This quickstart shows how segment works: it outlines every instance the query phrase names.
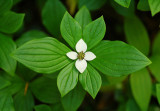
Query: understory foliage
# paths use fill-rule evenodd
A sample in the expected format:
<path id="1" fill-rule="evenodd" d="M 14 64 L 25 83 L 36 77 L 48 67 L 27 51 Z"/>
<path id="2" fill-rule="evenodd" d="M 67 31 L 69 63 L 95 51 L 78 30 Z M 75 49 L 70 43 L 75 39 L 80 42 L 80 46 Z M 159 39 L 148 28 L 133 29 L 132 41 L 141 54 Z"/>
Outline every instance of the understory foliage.
<path id="1" fill-rule="evenodd" d="M 0 0 L 0 111 L 87 111 L 159 111 L 160 97 L 160 34 L 159 30 L 160 18 L 160 0 L 37 0 L 33 1 L 23 0 Z"/>

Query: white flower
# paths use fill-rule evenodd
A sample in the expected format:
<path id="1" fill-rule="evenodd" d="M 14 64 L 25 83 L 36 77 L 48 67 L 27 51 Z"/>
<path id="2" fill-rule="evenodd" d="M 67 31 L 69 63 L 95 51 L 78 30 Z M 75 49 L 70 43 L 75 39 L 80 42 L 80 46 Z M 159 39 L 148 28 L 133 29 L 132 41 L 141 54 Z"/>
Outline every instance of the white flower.
<path id="1" fill-rule="evenodd" d="M 81 73 L 83 73 L 85 70 L 87 66 L 87 61 L 90 61 L 96 58 L 95 54 L 91 52 L 90 51 L 86 52 L 87 48 L 87 44 L 82 40 L 84 39 L 81 39 L 77 42 L 76 47 L 76 51 L 78 52 L 72 51 L 71 51 L 66 54 L 70 59 L 75 60 L 76 60 L 75 67 L 76 65 L 77 70 Z"/>

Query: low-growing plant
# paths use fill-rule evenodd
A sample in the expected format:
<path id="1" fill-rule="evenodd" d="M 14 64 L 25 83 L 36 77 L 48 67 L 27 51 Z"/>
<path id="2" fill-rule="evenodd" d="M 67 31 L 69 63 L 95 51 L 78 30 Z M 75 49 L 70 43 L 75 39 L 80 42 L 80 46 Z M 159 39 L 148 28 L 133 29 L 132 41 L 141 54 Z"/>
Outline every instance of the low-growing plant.
<path id="1" fill-rule="evenodd" d="M 83 110 L 90 111 L 94 110 L 117 111 L 155 111 L 160 109 L 158 106 L 158 101 L 160 104 L 160 73 L 159 69 L 160 53 L 159 47 L 160 41 L 160 33 L 155 33 L 156 37 L 151 45 L 150 36 L 144 24 L 135 13 L 135 5 L 137 2 L 137 9 L 143 11 L 151 11 L 151 15 L 155 16 L 160 10 L 159 0 L 139 0 L 139 2 L 132 0 L 78 0 L 67 0 L 66 6 L 60 0 L 38 0 L 30 2 L 36 4 L 37 13 L 33 12 L 33 15 L 41 12 L 42 22 L 38 25 L 30 24 L 32 28 L 26 28 L 32 16 L 27 15 L 28 11 L 24 14 L 17 13 L 19 8 L 25 3 L 29 3 L 29 1 L 21 0 L 0 0 L 0 111 L 70 111 Z M 109 27 L 104 15 L 94 16 L 95 20 L 92 20 L 91 13 L 97 13 L 93 10 L 98 10 L 105 4 L 113 10 L 109 15 L 116 12 L 123 17 L 124 26 L 118 23 L 114 26 Z M 109 39 L 109 35 L 108 32 L 114 27 L 113 33 L 119 35 L 123 32 L 125 36 L 125 40 Z M 86 105 L 85 101 L 101 101 L 95 105 L 99 104 L 98 109 L 96 106 Z M 104 101 L 109 101 L 107 106 Z M 76 11 L 76 7 L 78 7 L 77 13 Z M 124 28 L 124 32 L 120 30 Z M 108 99 L 103 95 L 107 95 Z M 39 20 L 40 16 L 35 22 Z M 102 100 L 97 98 L 104 98 Z"/>

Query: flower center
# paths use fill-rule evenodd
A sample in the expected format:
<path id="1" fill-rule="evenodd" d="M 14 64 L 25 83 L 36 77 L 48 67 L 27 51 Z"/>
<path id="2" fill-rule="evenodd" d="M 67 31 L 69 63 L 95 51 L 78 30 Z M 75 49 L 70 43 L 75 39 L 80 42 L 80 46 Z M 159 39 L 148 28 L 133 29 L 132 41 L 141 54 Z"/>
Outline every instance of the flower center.
<path id="1" fill-rule="evenodd" d="M 86 55 L 82 52 L 84 51 L 78 53 L 78 58 L 79 60 L 83 60 L 85 56 Z"/>

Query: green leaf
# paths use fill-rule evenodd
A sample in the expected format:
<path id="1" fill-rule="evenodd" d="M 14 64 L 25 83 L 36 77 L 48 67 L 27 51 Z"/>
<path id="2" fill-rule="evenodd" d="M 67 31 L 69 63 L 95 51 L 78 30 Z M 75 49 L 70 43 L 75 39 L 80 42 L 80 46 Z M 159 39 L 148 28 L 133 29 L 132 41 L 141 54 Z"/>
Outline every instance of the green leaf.
<path id="1" fill-rule="evenodd" d="M 139 0 L 137 7 L 137 9 L 141 10 L 142 11 L 150 11 L 150 9 L 149 5 L 148 0 Z"/>
<path id="2" fill-rule="evenodd" d="M 13 53 L 13 57 L 17 60 L 23 64 L 27 67 L 37 72 L 41 73 L 50 74 L 57 71 L 61 69 L 65 66 L 70 63 L 70 61 L 66 55 L 66 53 L 70 51 L 70 49 L 63 44 L 61 43 L 57 40 L 53 38 L 49 37 L 45 37 L 45 38 L 33 40 L 26 43 L 20 47 Z"/>
<path id="3" fill-rule="evenodd" d="M 22 90 L 16 94 L 13 99 L 14 100 L 15 110 L 18 111 L 33 111 L 34 103 L 34 99 L 32 94 L 29 89 L 26 94 L 25 96 L 24 91 L 25 90 Z"/>
<path id="4" fill-rule="evenodd" d="M 66 95 L 63 97 L 61 101 L 62 101 L 62 104 L 65 110 L 66 111 L 77 111 L 77 110 L 83 101 L 86 93 L 85 92 L 80 84 L 76 84 L 78 85 L 71 91 Z"/>
<path id="5" fill-rule="evenodd" d="M 157 79 L 159 83 L 160 81 L 160 73 L 159 69 L 160 61 L 160 45 L 159 47 L 160 41 L 160 32 L 157 33 L 159 34 L 157 34 L 153 43 L 152 51 L 152 55 L 150 59 L 152 60 L 153 64 L 152 63 L 149 67 L 152 73 L 156 79 L 156 81 Z"/>
<path id="6" fill-rule="evenodd" d="M 100 42 L 93 50 L 90 50 L 96 55 L 96 59 L 95 59 L 92 61 L 90 61 L 91 65 L 92 65 L 96 68 L 101 72 L 107 75 L 112 76 L 116 76 L 121 77 L 119 76 L 127 75 L 134 72 L 139 70 L 145 67 L 151 63 L 151 61 L 144 55 L 135 48 L 134 47 L 124 43 L 125 42 L 117 41 L 104 41 Z"/>
<path id="7" fill-rule="evenodd" d="M 89 64 L 87 64 L 87 68 L 83 73 L 79 75 L 79 78 L 80 82 L 85 90 L 95 99 L 95 98 L 97 94 L 100 89 L 102 82 L 101 77 L 97 71 Z"/>
<path id="8" fill-rule="evenodd" d="M 157 84 L 156 86 L 156 90 L 157 98 L 160 105 L 160 84 Z"/>
<path id="9" fill-rule="evenodd" d="M 14 76 L 13 77 L 8 75 L 4 72 L 0 72 L 1 75 L 3 75 L 4 79 L 9 81 L 11 84 L 4 88 L 0 90 L 0 95 L 1 93 L 4 94 L 8 94 L 9 92 L 10 95 L 14 95 L 15 94 L 19 91 L 25 86 L 25 82 L 17 76 L 16 75 Z"/>
<path id="10" fill-rule="evenodd" d="M 52 111 L 50 107 L 48 105 L 42 104 L 40 105 L 38 105 L 34 107 L 35 111 Z"/>
<path id="11" fill-rule="evenodd" d="M 159 46 L 160 42 L 160 32 L 157 33 L 159 34 L 157 34 L 153 43 L 152 52 L 153 57 L 155 55 L 159 55 L 160 57 L 160 44 Z"/>
<path id="12" fill-rule="evenodd" d="M 126 18 L 125 20 L 124 27 L 126 38 L 128 43 L 134 46 L 139 50 L 146 55 L 150 54 L 149 53 L 150 43 L 148 34 L 146 29 L 142 22 L 140 21 L 138 17 L 134 16 L 136 17 L 130 18 Z"/>
<path id="13" fill-rule="evenodd" d="M 11 83 L 11 82 L 0 76 L 0 90 L 10 85 Z"/>
<path id="14" fill-rule="evenodd" d="M 148 0 L 151 11 L 152 15 L 153 16 L 158 13 L 160 12 L 160 1 L 158 0 Z"/>
<path id="15" fill-rule="evenodd" d="M 44 25 L 49 32 L 56 37 L 60 36 L 60 24 L 63 16 L 66 10 L 64 6 L 60 1 L 61 0 L 48 0 L 44 6 L 43 10 L 42 11 L 42 20 Z"/>
<path id="16" fill-rule="evenodd" d="M 19 38 L 16 40 L 16 43 L 18 47 L 20 46 L 28 41 L 35 39 L 42 38 L 47 36 L 48 35 L 43 32 L 39 30 L 31 30 L 25 33 Z M 17 65 L 16 75 L 17 74 L 22 77 L 25 81 L 29 81 L 36 76 L 37 73 L 29 69 L 23 65 L 19 63 Z"/>
<path id="17" fill-rule="evenodd" d="M 0 0 L 0 14 L 5 13 L 3 12 L 9 11 L 12 6 L 12 2 L 14 1 L 11 0 Z"/>
<path id="18" fill-rule="evenodd" d="M 2 15 L 0 15 L 0 31 L 6 33 L 10 33 L 8 34 L 16 32 L 22 25 L 23 24 L 24 14 L 19 14 L 9 11 L 7 12 Z"/>
<path id="19" fill-rule="evenodd" d="M 127 7 L 128 8 L 130 4 L 131 0 L 113 0 L 116 2 L 120 5 L 124 7 Z"/>
<path id="20" fill-rule="evenodd" d="M 84 6 L 85 7 L 83 7 L 76 13 L 75 18 L 76 21 L 79 22 L 80 26 L 81 24 L 82 29 L 84 29 L 84 27 L 92 21 L 91 16 L 91 15 L 88 9 Z"/>
<path id="21" fill-rule="evenodd" d="M 126 111 L 140 111 L 139 107 L 138 106 L 134 100 L 133 99 L 129 99 L 127 102 L 126 107 Z"/>
<path id="22" fill-rule="evenodd" d="M 57 85 L 62 97 L 68 93 L 73 89 L 74 89 L 77 84 L 78 80 L 78 75 L 79 73 L 75 67 L 75 62 L 72 62 L 72 63 L 65 67 L 59 74 L 57 78 Z"/>
<path id="23" fill-rule="evenodd" d="M 133 95 L 137 103 L 142 111 L 147 111 L 148 107 L 151 97 L 152 86 L 151 79 L 149 73 L 146 68 L 145 68 L 141 70 L 132 74 L 130 78 L 130 83 Z"/>
<path id="24" fill-rule="evenodd" d="M 105 4 L 107 0 L 78 0 L 78 7 L 79 9 L 84 6 L 85 6 L 90 10 L 96 10 L 100 8 Z"/>
<path id="25" fill-rule="evenodd" d="M 52 79 L 45 77 L 41 77 L 37 79 L 32 82 L 30 86 L 31 86 L 31 89 L 35 97 L 40 101 L 46 103 L 52 104 L 56 103 L 60 101 L 60 95 L 57 87 L 57 83 L 56 79 Z"/>
<path id="26" fill-rule="evenodd" d="M 153 56 L 149 59 L 151 59 L 152 63 L 153 64 L 149 65 L 149 68 L 153 75 L 159 83 L 160 81 L 160 72 L 159 68 L 160 64 L 160 54 L 159 56 L 155 55 L 157 56 Z"/>
<path id="27" fill-rule="evenodd" d="M 82 38 L 82 29 L 78 22 L 74 19 L 72 17 L 68 12 L 66 12 L 62 20 L 60 28 L 62 36 L 69 45 L 74 49 L 75 49 L 75 46 L 78 41 Z"/>
<path id="28" fill-rule="evenodd" d="M 11 92 L 12 96 L 13 95 L 15 94 L 23 88 L 25 84 L 24 85 L 24 81 L 20 80 L 20 78 L 17 79 L 17 78 L 13 80 L 11 85 L 10 86 L 6 88 L 6 92 Z"/>
<path id="29" fill-rule="evenodd" d="M 13 100 L 10 94 L 6 93 L 0 93 L 0 111 L 15 111 L 14 107 Z"/>
<path id="30" fill-rule="evenodd" d="M 11 75 L 14 75 L 16 67 L 16 62 L 10 55 L 12 52 L 13 51 L 16 49 L 16 46 L 13 40 L 9 37 L 5 35 L 0 33 L 0 68 L 1 68 L 7 72 Z"/>
<path id="31" fill-rule="evenodd" d="M 61 102 L 60 102 L 58 103 L 57 103 L 51 106 L 52 111 L 65 111 L 63 107 Z"/>
<path id="32" fill-rule="evenodd" d="M 20 76 L 22 79 L 23 77 L 23 80 L 27 82 L 32 80 L 36 75 L 37 77 L 37 73 L 31 70 L 20 63 L 17 64 L 16 74 Z"/>
<path id="33" fill-rule="evenodd" d="M 87 46 L 87 50 L 89 50 L 98 44 L 103 38 L 105 34 L 106 29 L 105 22 L 103 18 L 103 16 L 99 18 L 87 25 L 84 29 L 83 36 L 83 40 L 86 42 Z"/>
<path id="34" fill-rule="evenodd" d="M 19 38 L 16 40 L 16 43 L 18 47 L 27 42 L 31 40 L 41 38 L 49 36 L 45 33 L 39 30 L 31 30 L 25 33 Z"/>
<path id="35" fill-rule="evenodd" d="M 135 15 L 135 4 L 134 0 L 131 0 L 131 2 L 129 8 L 124 7 L 120 5 L 115 2 L 113 1 L 115 0 L 110 0 L 112 6 L 116 11 L 117 13 L 123 16 L 127 17 L 131 17 Z"/>

